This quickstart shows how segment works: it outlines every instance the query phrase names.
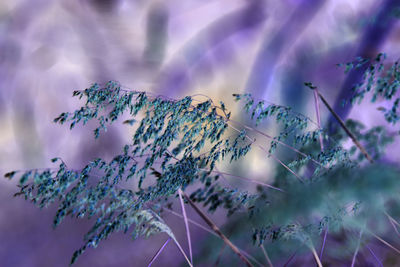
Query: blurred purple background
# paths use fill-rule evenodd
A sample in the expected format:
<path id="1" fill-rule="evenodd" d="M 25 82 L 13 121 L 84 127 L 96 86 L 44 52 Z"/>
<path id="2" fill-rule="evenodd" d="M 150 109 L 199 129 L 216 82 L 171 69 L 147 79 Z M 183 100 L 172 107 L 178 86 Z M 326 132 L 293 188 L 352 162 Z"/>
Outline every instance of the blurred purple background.
<path id="1" fill-rule="evenodd" d="M 316 84 L 343 117 L 355 117 L 369 125 L 376 125 L 381 119 L 381 115 L 367 104 L 358 111 L 340 109 L 338 99 L 347 97 L 349 87 L 360 78 L 360 73 L 352 72 L 346 77 L 334 64 L 350 61 L 357 56 L 371 57 L 382 51 L 387 53 L 389 59 L 398 59 L 400 50 L 400 29 L 398 20 L 392 11 L 400 7 L 400 1 L 390 0 L 288 0 L 278 1 L 256 0 L 186 0 L 182 1 L 132 0 L 0 0 L 0 176 L 11 170 L 50 166 L 50 158 L 61 156 L 70 167 L 79 168 L 95 157 L 111 158 L 129 138 L 127 127 L 115 125 L 97 141 L 93 140 L 92 127 L 77 127 L 72 131 L 51 122 L 59 113 L 76 109 L 82 103 L 71 97 L 73 90 L 86 88 L 94 82 L 118 81 L 128 88 L 176 97 L 200 93 L 225 102 L 229 108 L 234 108 L 230 93 L 247 92 L 276 103 L 292 106 L 295 110 L 315 118 L 311 92 L 303 87 L 303 82 L 310 81 Z M 55 230 L 50 227 L 55 208 L 39 210 L 30 203 L 11 196 L 16 190 L 16 183 L 1 179 L 0 196 L 0 266 L 46 267 L 67 266 L 74 250 L 80 247 L 83 235 L 88 229 L 89 222 L 68 219 Z M 122 234 L 116 234 L 94 250 L 90 248 L 77 262 L 75 266 L 145 266 L 167 237 L 162 235 L 134 242 Z M 172 241 L 152 266 L 176 266 L 185 262 Z M 175 217 L 166 217 L 180 241 L 186 245 L 183 221 Z M 268 164 L 255 160 L 248 164 L 250 171 L 264 174 Z M 206 234 L 192 226 L 194 239 L 200 242 Z M 390 160 L 399 162 L 400 153 L 391 153 Z M 223 217 L 213 216 L 217 222 L 223 222 Z M 328 118 L 328 113 L 323 111 L 323 119 Z M 200 221 L 192 212 L 188 215 Z"/>

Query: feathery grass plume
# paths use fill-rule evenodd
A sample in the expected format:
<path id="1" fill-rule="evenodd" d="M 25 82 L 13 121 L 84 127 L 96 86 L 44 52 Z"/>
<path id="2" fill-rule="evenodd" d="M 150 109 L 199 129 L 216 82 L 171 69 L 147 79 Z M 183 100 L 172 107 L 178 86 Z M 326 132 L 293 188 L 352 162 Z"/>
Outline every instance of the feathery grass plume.
<path id="1" fill-rule="evenodd" d="M 293 111 L 289 108 L 253 98 L 248 94 L 233 94 L 234 99 L 244 104 L 244 109 L 257 124 L 254 128 L 235 121 L 224 103 L 215 104 L 213 100 L 198 101 L 195 96 L 175 99 L 124 89 L 114 80 L 102 86 L 96 83 L 84 90 L 74 92 L 73 96 L 86 101 L 77 111 L 61 113 L 54 121 L 61 124 L 68 123 L 71 130 L 79 123 L 85 124 L 90 120 L 96 120 L 98 124 L 93 133 L 96 138 L 123 115 L 131 117 L 121 123 L 135 129 L 132 138 L 112 160 L 94 159 L 79 170 L 70 169 L 61 158 L 54 158 L 52 162 L 59 165 L 54 168 L 12 171 L 4 176 L 9 179 L 19 177 L 19 191 L 14 196 L 23 196 L 41 208 L 54 204 L 59 206 L 52 226 L 58 226 L 66 216 L 78 218 L 93 218 L 94 223 L 84 238 L 84 244 L 72 255 L 71 264 L 89 247 L 95 247 L 114 232 L 123 231 L 135 238 L 164 232 L 180 249 L 188 265 L 195 265 L 202 261 L 232 263 L 242 260 L 248 267 L 266 260 L 268 265 L 286 261 L 292 255 L 307 254 L 321 266 L 340 258 L 351 262 L 369 243 L 378 241 L 397 251 L 396 247 L 384 239 L 400 214 L 399 206 L 400 172 L 398 167 L 379 161 L 385 154 L 384 148 L 394 140 L 394 134 L 388 134 L 383 126 L 367 129 L 362 123 L 355 120 L 347 120 L 344 125 L 364 147 L 374 160 L 374 164 L 366 164 L 364 156 L 354 147 L 346 149 L 342 146 L 348 139 L 347 131 L 342 130 L 331 135 L 308 117 Z M 221 244 L 209 243 L 200 254 L 187 257 L 171 229 L 162 218 L 165 211 L 171 211 L 171 203 L 180 197 L 183 212 L 185 199 L 212 229 L 240 258 L 218 256 Z M 396 124 L 399 99 L 395 97 L 399 83 L 398 62 L 394 63 L 383 76 L 382 54 L 367 71 L 364 84 L 356 86 L 354 100 L 360 101 L 368 92 L 372 92 L 372 101 L 383 98 L 389 101 L 395 99 L 390 110 L 384 110 L 386 122 Z M 259 149 L 264 155 L 264 159 L 275 163 L 276 169 L 269 183 L 219 170 L 217 165 L 222 161 L 231 163 L 245 158 L 251 149 Z M 221 229 L 199 208 L 200 203 L 210 214 L 218 209 L 226 210 L 229 219 Z M 256 128 L 265 119 L 283 126 L 276 137 Z M 246 247 L 251 240 L 257 248 L 266 246 L 268 250 L 243 251 L 237 247 Z M 277 148 L 287 151 L 289 162 L 284 162 L 274 155 Z M 248 185 L 244 188 L 232 186 L 228 177 L 240 179 Z M 345 65 L 348 70 L 366 62 L 363 58 Z M 184 213 L 183 217 L 187 230 L 193 221 Z M 353 243 L 356 233 L 363 233 L 362 240 Z M 321 140 L 329 140 L 328 144 L 321 150 Z M 123 180 L 132 182 L 134 186 L 127 187 Z M 323 255 L 315 249 L 323 246 Z M 314 167 L 310 173 L 308 167 L 311 163 Z M 202 246 L 189 240 L 190 245 Z"/>

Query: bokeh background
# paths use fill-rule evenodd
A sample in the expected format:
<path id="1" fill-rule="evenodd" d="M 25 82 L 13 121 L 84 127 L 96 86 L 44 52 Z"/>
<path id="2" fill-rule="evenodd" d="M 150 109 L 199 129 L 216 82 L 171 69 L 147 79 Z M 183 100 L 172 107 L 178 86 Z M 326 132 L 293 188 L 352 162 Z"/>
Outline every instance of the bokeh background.
<path id="1" fill-rule="evenodd" d="M 94 82 L 102 83 L 113 79 L 130 89 L 153 92 L 175 98 L 196 94 L 204 94 L 227 103 L 228 108 L 234 109 L 231 93 L 250 92 L 255 96 L 279 104 L 287 105 L 315 119 L 312 93 L 302 85 L 304 81 L 312 81 L 329 100 L 342 117 L 356 117 L 368 125 L 376 125 L 382 119 L 376 110 L 366 105 L 356 111 L 348 107 L 340 109 L 339 100 L 346 97 L 352 84 L 360 80 L 360 73 L 355 71 L 346 76 L 335 64 L 352 60 L 357 56 L 372 57 L 382 51 L 388 53 L 388 59 L 398 59 L 400 50 L 400 27 L 398 21 L 400 0 L 280 0 L 168 0 L 0 0 L 0 176 L 11 170 L 50 166 L 50 158 L 61 156 L 69 166 L 79 168 L 95 157 L 109 158 L 119 151 L 129 137 L 126 126 L 115 126 L 99 139 L 95 141 L 90 127 L 77 127 L 72 131 L 51 122 L 61 112 L 73 110 L 83 104 L 70 96 L 74 90 L 87 88 Z M 11 267 L 46 267 L 67 266 L 73 251 L 82 245 L 82 236 L 88 230 L 89 222 L 68 219 L 55 230 L 50 227 L 55 208 L 40 210 L 22 199 L 11 197 L 16 190 L 16 183 L 1 179 L 0 184 L 0 266 Z M 94 250 L 90 248 L 78 261 L 75 266 L 145 266 L 167 237 L 161 235 L 132 242 L 127 235 L 116 234 Z M 178 266 L 184 262 L 176 247 L 171 242 L 153 266 Z M 186 244 L 183 221 L 172 216 L 166 219 L 175 230 L 182 244 Z M 262 175 L 269 166 L 255 159 L 247 163 L 248 170 Z M 201 242 L 207 233 L 192 227 L 195 243 Z M 400 153 L 390 153 L 388 160 L 396 162 L 400 160 Z M 217 213 L 214 217 L 216 222 L 223 223 L 224 218 Z M 323 121 L 329 119 L 327 111 L 322 111 Z M 200 222 L 192 212 L 188 214 Z M 395 142 L 393 149 L 400 146 Z"/>

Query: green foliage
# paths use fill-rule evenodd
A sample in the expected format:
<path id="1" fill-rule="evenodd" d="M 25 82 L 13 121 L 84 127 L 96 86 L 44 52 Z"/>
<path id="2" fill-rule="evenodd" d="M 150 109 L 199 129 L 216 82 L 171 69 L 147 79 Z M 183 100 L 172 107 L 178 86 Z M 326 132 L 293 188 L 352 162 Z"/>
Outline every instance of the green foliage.
<path id="1" fill-rule="evenodd" d="M 126 233 L 131 225 L 136 225 L 132 234 L 134 238 L 141 234 L 149 235 L 168 228 L 160 218 L 149 211 L 164 202 L 166 198 L 175 196 L 179 188 L 184 188 L 198 180 L 205 180 L 212 172 L 218 159 L 230 156 L 231 161 L 243 157 L 251 148 L 245 141 L 245 131 L 227 139 L 222 138 L 227 127 L 226 118 L 216 111 L 222 107 L 213 106 L 210 100 L 193 105 L 191 97 L 187 97 L 178 101 L 157 97 L 153 98 L 142 92 L 131 92 L 123 90 L 112 80 L 103 89 L 96 84 L 82 91 L 76 91 L 72 94 L 80 98 L 85 97 L 86 101 L 84 106 L 72 113 L 64 112 L 53 121 L 61 124 L 70 123 L 71 129 L 80 122 L 84 124 L 93 119 L 97 120 L 99 125 L 94 131 L 95 138 L 99 137 L 101 130 L 107 130 L 107 123 L 111 123 L 125 112 L 135 117 L 141 110 L 143 116 L 133 136 L 132 143 L 124 146 L 123 153 L 116 156 L 109 163 L 101 159 L 96 159 L 88 164 L 80 171 L 70 170 L 61 159 L 55 158 L 51 162 L 61 161 L 57 170 L 32 170 L 24 173 L 20 179 L 20 192 L 16 195 L 22 195 L 40 207 L 45 207 L 54 202 L 59 201 L 59 208 L 54 220 L 54 226 L 59 225 L 65 216 L 96 218 L 96 222 L 85 237 L 85 245 L 75 253 L 72 262 L 90 246 L 95 247 L 100 241 L 105 239 L 113 232 L 122 230 Z M 149 186 L 143 188 L 144 180 L 153 173 L 148 171 L 158 167 L 163 174 L 155 181 L 151 181 Z M 138 186 L 136 191 L 119 187 L 120 181 L 134 179 Z M 233 193 L 227 191 L 222 201 L 231 207 Z M 212 196 L 205 203 L 211 202 L 213 210 L 219 205 L 217 200 L 211 200 Z M 211 150 L 203 152 L 206 144 L 212 145 Z M 132 124 L 136 120 L 132 119 L 123 123 Z M 16 172 L 5 174 L 10 179 Z M 103 173 L 96 178 L 93 173 Z M 107 112 L 107 107 L 111 107 L 111 111 Z M 31 179 L 32 183 L 26 184 Z"/>
<path id="2" fill-rule="evenodd" d="M 359 68 L 364 65 L 369 63 L 361 81 L 352 88 L 354 95 L 350 101 L 353 103 L 361 103 L 367 93 L 371 93 L 371 102 L 375 102 L 378 100 L 385 100 L 386 107 L 381 107 L 377 108 L 384 114 L 386 121 L 392 124 L 396 124 L 399 120 L 398 108 L 400 100 L 400 97 L 396 96 L 400 86 L 400 70 L 399 61 L 397 60 L 391 63 L 386 63 L 386 54 L 380 52 L 375 59 L 371 60 L 359 57 L 356 61 L 343 64 L 339 64 L 339 66 L 345 66 L 347 72 L 354 68 Z"/>
<path id="3" fill-rule="evenodd" d="M 129 232 L 133 238 L 164 232 L 177 242 L 172 232 L 161 217 L 163 211 L 177 195 L 179 189 L 185 190 L 190 184 L 194 186 L 190 198 L 195 202 L 200 203 L 211 212 L 221 208 L 227 211 L 232 229 L 246 221 L 250 227 L 247 232 L 242 229 L 233 232 L 232 237 L 244 236 L 259 246 L 269 242 L 280 244 L 276 250 L 277 255 L 286 255 L 290 253 L 284 243 L 290 240 L 311 246 L 326 228 L 333 234 L 349 229 L 364 230 L 370 222 L 385 219 L 384 212 L 400 215 L 393 207 L 400 204 L 397 192 L 400 188 L 399 171 L 396 167 L 380 164 L 368 165 L 355 146 L 345 150 L 342 145 L 349 139 L 343 130 L 330 136 L 309 118 L 286 107 L 255 100 L 248 94 L 233 94 L 235 100 L 243 103 L 244 107 L 257 126 L 267 120 L 280 126 L 280 132 L 274 137 L 259 130 L 234 121 L 223 101 L 216 105 L 211 99 L 201 102 L 189 97 L 177 100 L 156 96 L 143 92 L 123 90 L 117 82 L 111 81 L 104 86 L 95 84 L 85 90 L 73 92 L 73 96 L 86 100 L 84 106 L 73 112 L 64 112 L 53 121 L 62 124 L 68 123 L 71 129 L 81 122 L 84 126 L 89 120 L 96 120 L 98 124 L 93 133 L 96 139 L 107 126 L 127 114 L 131 117 L 122 123 L 136 128 L 130 143 L 124 146 L 121 153 L 108 162 L 98 157 L 79 170 L 70 169 L 59 157 L 50 160 L 59 166 L 55 168 L 8 172 L 5 177 L 10 179 L 19 174 L 19 191 L 15 195 L 25 197 L 41 208 L 57 202 L 58 210 L 54 218 L 54 227 L 60 224 L 66 216 L 93 218 L 94 224 L 84 238 L 84 245 L 72 255 L 71 265 L 89 247 L 95 247 L 113 233 L 118 231 Z M 218 171 L 217 166 L 220 161 L 234 162 L 246 156 L 253 147 L 262 149 L 266 161 L 270 156 L 277 161 L 276 173 L 271 185 L 258 182 L 258 187 L 248 187 L 244 190 L 225 185 L 220 181 L 227 179 L 228 174 Z M 361 101 L 366 93 L 372 92 L 372 101 L 382 98 L 392 101 L 399 85 L 398 62 L 383 75 L 382 54 L 368 67 L 363 83 L 356 86 L 353 101 Z M 387 133 L 381 126 L 366 130 L 364 125 L 354 120 L 347 120 L 346 125 L 377 161 L 384 155 L 384 148 L 393 141 L 394 136 Z M 391 109 L 383 109 L 387 121 L 394 124 L 398 121 L 397 108 L 400 100 L 396 98 Z M 273 155 L 278 148 L 286 148 L 290 162 L 285 164 Z M 368 60 L 358 58 L 355 62 L 345 63 L 346 71 L 366 65 Z M 270 139 L 269 147 L 257 139 Z M 320 149 L 320 141 L 329 141 L 324 149 Z M 316 87 L 308 82 L 307 87 Z"/>

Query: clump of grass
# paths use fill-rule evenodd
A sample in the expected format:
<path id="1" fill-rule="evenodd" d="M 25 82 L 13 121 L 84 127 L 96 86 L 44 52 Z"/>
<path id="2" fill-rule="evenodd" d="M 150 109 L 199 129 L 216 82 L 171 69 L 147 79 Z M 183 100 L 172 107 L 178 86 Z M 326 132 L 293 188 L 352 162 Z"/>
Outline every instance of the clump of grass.
<path id="1" fill-rule="evenodd" d="M 52 168 L 10 172 L 5 175 L 9 179 L 19 175 L 19 191 L 14 196 L 23 196 L 42 208 L 55 203 L 59 206 L 52 226 L 58 226 L 66 216 L 94 218 L 94 223 L 84 238 L 84 245 L 73 254 L 71 265 L 88 247 L 94 247 L 117 231 L 129 232 L 133 238 L 166 232 L 168 239 L 149 262 L 150 267 L 171 240 L 177 245 L 188 265 L 192 266 L 201 261 L 216 261 L 211 256 L 219 254 L 217 262 L 221 260 L 220 250 L 213 245 L 207 245 L 207 253 L 200 258 L 193 254 L 192 245 L 203 246 L 198 242 L 192 243 L 189 223 L 216 235 L 236 256 L 224 261 L 240 261 L 247 266 L 289 262 L 294 258 L 289 255 L 310 255 L 319 266 L 343 258 L 355 265 L 359 252 L 367 248 L 379 263 L 378 257 L 367 244 L 377 242 L 400 254 L 395 245 L 385 239 L 392 227 L 397 232 L 400 200 L 398 194 L 400 187 L 398 166 L 388 164 L 380 160 L 385 148 L 394 138 L 393 134 L 388 134 L 382 125 L 366 130 L 362 123 L 354 120 L 345 121 L 338 116 L 314 84 L 306 83 L 314 92 L 317 122 L 284 106 L 253 99 L 250 94 L 233 94 L 234 99 L 244 104 L 243 108 L 257 124 L 254 128 L 234 120 L 223 101 L 217 104 L 210 98 L 200 102 L 195 96 L 175 99 L 124 89 L 114 80 L 102 86 L 95 84 L 84 90 L 73 92 L 74 96 L 85 100 L 84 105 L 76 111 L 62 113 L 54 121 L 61 124 L 69 124 L 71 130 L 79 123 L 85 124 L 90 120 L 98 120 L 98 127 L 94 129 L 95 139 L 111 124 L 127 113 L 131 118 L 122 122 L 129 127 L 136 127 L 131 142 L 124 146 L 121 153 L 108 162 L 97 157 L 80 170 L 71 170 L 61 158 L 55 158 L 51 161 L 59 166 Z M 385 70 L 382 63 L 384 57 L 381 53 L 370 65 L 361 84 L 355 86 L 352 102 L 361 101 L 370 91 L 373 102 L 382 99 L 392 103 L 391 109 L 380 108 L 387 123 L 396 124 L 398 120 L 398 106 L 400 98 L 396 97 L 400 79 L 398 63 Z M 219 162 L 245 161 L 250 149 L 259 149 L 265 156 L 265 160 L 272 159 L 276 164 L 276 171 L 269 183 L 218 169 Z M 169 226 L 162 218 L 166 211 L 183 218 L 189 249 L 189 257 Z M 337 133 L 329 133 L 321 128 L 319 98 L 342 127 Z M 200 207 L 201 204 L 210 214 L 220 208 L 226 210 L 229 220 L 221 229 Z M 257 128 L 266 120 L 273 121 L 281 128 L 275 137 Z M 209 230 L 187 217 L 186 203 L 207 223 Z M 236 188 L 227 183 L 228 179 L 239 179 L 246 182 L 246 188 Z M 354 62 L 344 64 L 347 70 L 366 63 L 366 59 L 358 59 Z M 278 149 L 286 149 L 289 161 L 285 162 L 275 155 Z M 170 209 L 176 198 L 180 200 L 182 215 Z M 345 150 L 342 145 L 350 138 L 354 142 L 354 147 Z M 244 250 L 250 240 L 259 249 Z M 127 187 L 123 182 L 132 181 L 133 186 Z M 359 234 L 353 243 L 354 233 Z M 339 245 L 335 238 L 340 238 Z"/>

